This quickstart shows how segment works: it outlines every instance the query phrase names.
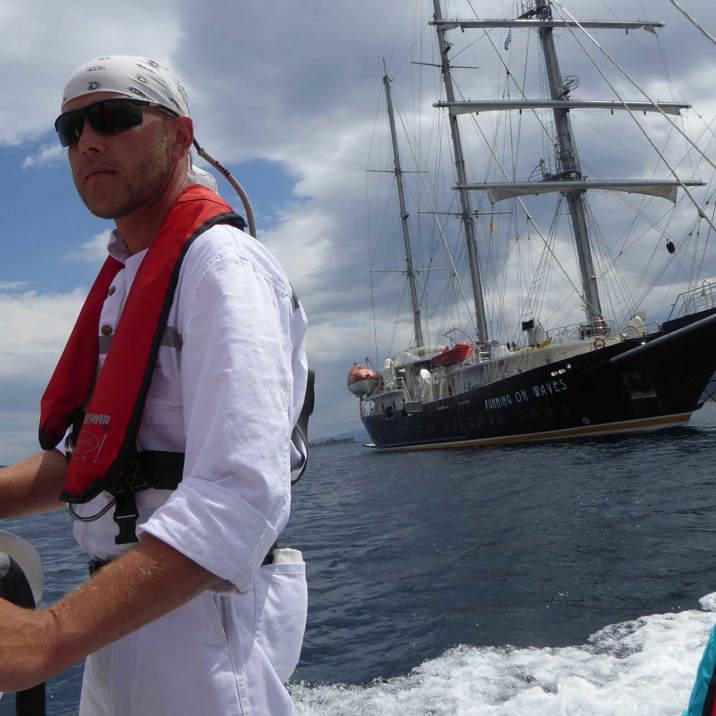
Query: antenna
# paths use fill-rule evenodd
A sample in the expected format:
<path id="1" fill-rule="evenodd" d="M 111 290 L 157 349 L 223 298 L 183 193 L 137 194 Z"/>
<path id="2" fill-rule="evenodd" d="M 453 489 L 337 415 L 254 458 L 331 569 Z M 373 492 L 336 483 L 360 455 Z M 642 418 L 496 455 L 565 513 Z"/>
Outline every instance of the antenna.
<path id="1" fill-rule="evenodd" d="M 246 212 L 249 232 L 252 237 L 256 238 L 256 228 L 254 215 L 252 206 L 247 194 L 239 182 L 233 176 L 228 169 L 223 166 L 220 162 L 212 157 L 195 139 L 193 144 L 198 154 L 225 177 L 234 189 L 238 195 Z"/>

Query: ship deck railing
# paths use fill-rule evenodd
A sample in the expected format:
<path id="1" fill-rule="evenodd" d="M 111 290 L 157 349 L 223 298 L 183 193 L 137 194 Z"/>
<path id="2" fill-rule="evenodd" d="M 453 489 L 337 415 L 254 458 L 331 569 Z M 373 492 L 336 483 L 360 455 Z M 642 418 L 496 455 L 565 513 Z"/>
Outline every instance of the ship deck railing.
<path id="1" fill-rule="evenodd" d="M 705 310 L 711 309 L 716 307 L 716 282 L 708 280 L 704 280 L 701 285 L 693 289 L 684 292 L 678 295 L 673 305 L 667 321 L 673 318 L 693 314 Z"/>
<path id="2" fill-rule="evenodd" d="M 606 337 L 614 334 L 614 322 L 602 319 L 597 321 L 586 323 L 573 324 L 556 328 L 549 331 L 548 336 L 552 343 L 569 343 L 593 339 L 597 337 Z"/>

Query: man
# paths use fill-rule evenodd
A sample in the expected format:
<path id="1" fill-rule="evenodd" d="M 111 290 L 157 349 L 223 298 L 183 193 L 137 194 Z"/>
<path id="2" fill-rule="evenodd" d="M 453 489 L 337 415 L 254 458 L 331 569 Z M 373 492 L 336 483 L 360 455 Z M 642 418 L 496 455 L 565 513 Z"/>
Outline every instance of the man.
<path id="1" fill-rule="evenodd" d="M 0 473 L 0 517 L 30 514 L 58 508 L 58 494 L 72 506 L 75 536 L 89 555 L 95 576 L 49 609 L 29 613 L 0 600 L 0 690 L 19 690 L 44 680 L 86 656 L 80 716 L 287 714 L 294 710 L 284 685 L 298 660 L 306 615 L 305 568 L 297 551 L 272 549 L 289 516 L 291 468 L 302 458 L 290 441 L 306 390 L 305 315 L 276 261 L 259 243 L 236 228 L 237 218 L 218 195 L 197 185 L 189 154 L 194 134 L 183 88 L 168 70 L 151 59 L 121 56 L 99 58 L 80 67 L 69 79 L 56 125 L 80 196 L 93 214 L 116 221 L 107 261 L 93 287 L 43 399 L 40 433 L 44 451 Z M 66 429 L 70 461 L 54 447 Z"/>

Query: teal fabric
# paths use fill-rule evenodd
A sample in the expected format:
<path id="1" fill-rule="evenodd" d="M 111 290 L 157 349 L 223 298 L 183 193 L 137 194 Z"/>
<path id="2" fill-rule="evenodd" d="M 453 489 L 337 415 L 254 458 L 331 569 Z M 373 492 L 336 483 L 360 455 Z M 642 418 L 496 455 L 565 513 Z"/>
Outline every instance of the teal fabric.
<path id="1" fill-rule="evenodd" d="M 716 625 L 712 629 L 698 668 L 688 707 L 682 716 L 711 716 L 708 714 L 704 714 L 704 707 L 709 685 L 712 679 L 716 665 Z"/>

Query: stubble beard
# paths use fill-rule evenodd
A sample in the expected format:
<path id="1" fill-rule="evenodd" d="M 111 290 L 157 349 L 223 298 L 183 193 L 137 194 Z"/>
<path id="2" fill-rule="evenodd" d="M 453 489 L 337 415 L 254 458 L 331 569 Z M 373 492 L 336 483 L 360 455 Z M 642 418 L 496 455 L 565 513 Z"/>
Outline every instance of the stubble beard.
<path id="1" fill-rule="evenodd" d="M 173 166 L 169 150 L 169 132 L 164 132 L 158 142 L 136 167 L 130 172 L 123 185 L 124 191 L 116 193 L 109 201 L 105 200 L 100 203 L 92 200 L 89 195 L 78 186 L 78 191 L 83 201 L 91 213 L 100 218 L 107 219 L 116 219 L 128 216 L 159 197 L 170 181 Z"/>

